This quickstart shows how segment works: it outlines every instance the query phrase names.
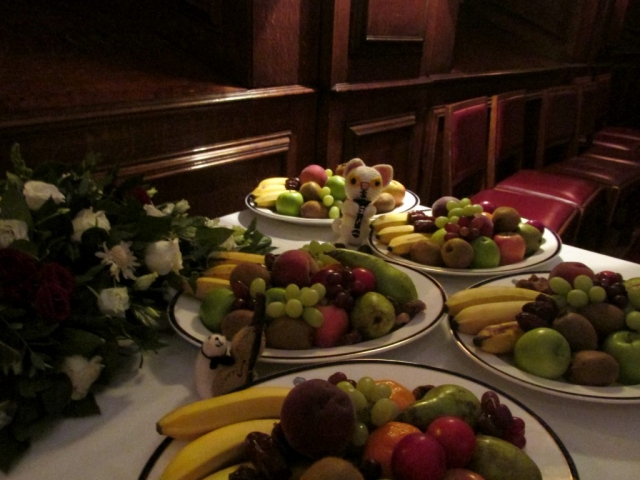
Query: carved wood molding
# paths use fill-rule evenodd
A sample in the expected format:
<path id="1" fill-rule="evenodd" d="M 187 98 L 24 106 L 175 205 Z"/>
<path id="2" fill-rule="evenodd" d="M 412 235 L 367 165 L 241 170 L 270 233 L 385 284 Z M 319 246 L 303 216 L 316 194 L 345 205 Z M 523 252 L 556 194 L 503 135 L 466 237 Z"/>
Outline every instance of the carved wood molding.
<path id="1" fill-rule="evenodd" d="M 243 139 L 235 141 L 216 144 L 192 150 L 179 152 L 173 152 L 166 155 L 158 156 L 121 168 L 119 173 L 124 176 L 142 175 L 146 180 L 150 180 L 167 177 L 200 169 L 205 169 L 233 162 L 244 162 L 257 158 L 289 153 L 291 146 L 292 131 L 284 131 L 279 133 Z"/>

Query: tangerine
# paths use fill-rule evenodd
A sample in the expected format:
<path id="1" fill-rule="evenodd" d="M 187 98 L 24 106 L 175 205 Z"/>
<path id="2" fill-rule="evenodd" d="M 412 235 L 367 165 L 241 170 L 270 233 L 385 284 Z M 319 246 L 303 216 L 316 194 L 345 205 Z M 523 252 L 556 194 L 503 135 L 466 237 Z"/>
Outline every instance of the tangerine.
<path id="1" fill-rule="evenodd" d="M 393 380 L 376 380 L 376 384 L 387 384 L 391 389 L 391 394 L 389 398 L 395 402 L 399 409 L 401 411 L 405 410 L 408 406 L 414 403 L 416 399 L 412 391 L 403 385 Z"/>
<path id="2" fill-rule="evenodd" d="M 366 442 L 363 454 L 363 459 L 371 459 L 377 461 L 381 466 L 383 478 L 392 478 L 391 459 L 395 445 L 403 438 L 407 435 L 414 433 L 421 433 L 420 429 L 413 425 L 401 422 L 392 421 L 385 424 L 371 432 Z"/>

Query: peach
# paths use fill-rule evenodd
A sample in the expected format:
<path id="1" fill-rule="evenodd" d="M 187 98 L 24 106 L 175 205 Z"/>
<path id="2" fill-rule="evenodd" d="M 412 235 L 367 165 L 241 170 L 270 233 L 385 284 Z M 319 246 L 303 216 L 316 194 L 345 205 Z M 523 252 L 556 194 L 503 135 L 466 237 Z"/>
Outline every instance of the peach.
<path id="1" fill-rule="evenodd" d="M 305 167 L 301 172 L 299 176 L 301 184 L 304 184 L 308 182 L 314 182 L 323 187 L 325 184 L 328 177 L 327 173 L 324 167 L 316 164 L 312 164 Z"/>

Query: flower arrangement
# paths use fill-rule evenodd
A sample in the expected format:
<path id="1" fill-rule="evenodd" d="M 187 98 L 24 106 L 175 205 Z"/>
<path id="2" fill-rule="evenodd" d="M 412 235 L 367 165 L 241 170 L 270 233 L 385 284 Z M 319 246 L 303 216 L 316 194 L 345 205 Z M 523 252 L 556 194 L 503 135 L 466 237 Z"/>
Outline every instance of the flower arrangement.
<path id="1" fill-rule="evenodd" d="M 19 146 L 15 144 L 10 153 L 15 172 L 7 172 L 7 179 L 0 182 L 0 469 L 7 472 L 28 447 L 31 440 L 51 421 L 68 416 L 83 416 L 100 413 L 93 392 L 107 386 L 131 354 L 147 351 L 156 351 L 162 347 L 160 331 L 166 324 L 166 309 L 171 292 L 194 283 L 213 251 L 232 250 L 265 253 L 271 250 L 271 239 L 258 231 L 253 223 L 249 228 L 220 226 L 217 220 L 186 214 L 189 206 L 185 200 L 155 206 L 151 199 L 155 191 L 144 186 L 140 178 L 118 179 L 117 170 L 97 174 L 97 156 L 91 154 L 79 165 L 46 164 L 31 170 L 22 159 Z"/>

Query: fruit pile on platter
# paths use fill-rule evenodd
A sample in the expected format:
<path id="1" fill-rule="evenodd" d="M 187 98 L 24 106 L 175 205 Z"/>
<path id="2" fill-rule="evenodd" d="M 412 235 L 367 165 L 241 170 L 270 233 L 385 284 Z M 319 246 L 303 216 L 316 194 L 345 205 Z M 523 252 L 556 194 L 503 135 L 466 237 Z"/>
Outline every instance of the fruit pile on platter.
<path id="1" fill-rule="evenodd" d="M 442 197 L 432 204 L 431 211 L 412 211 L 404 213 L 389 213 L 376 218 L 372 224 L 377 240 L 386 245 L 389 252 L 402 256 L 422 265 L 460 269 L 483 269 L 518 263 L 538 251 L 542 242 L 545 227 L 537 221 L 524 221 L 514 208 L 506 206 L 496 207 L 490 203 L 474 204 L 467 198 Z"/>
<path id="2" fill-rule="evenodd" d="M 259 386 L 179 407 L 159 420 L 156 427 L 159 433 L 188 441 L 169 462 L 162 474 L 162 479 L 243 479 L 298 478 L 305 480 L 324 478 L 347 480 L 376 480 L 382 478 L 397 480 L 477 480 L 501 478 L 524 480 L 542 479 L 541 470 L 526 452 L 525 421 L 515 417 L 494 391 L 488 390 L 479 397 L 464 387 L 454 384 L 418 386 L 413 391 L 393 380 L 376 380 L 368 375 L 355 380 L 338 371 L 325 379 L 317 378 L 305 380 L 292 388 Z"/>
<path id="3" fill-rule="evenodd" d="M 521 280 L 514 286 L 482 286 L 457 292 L 446 301 L 453 328 L 463 334 L 473 335 L 473 344 L 486 352 L 510 356 L 515 366 L 528 373 L 552 380 L 564 379 L 570 383 L 593 386 L 606 386 L 615 384 L 632 385 L 640 384 L 640 276 L 625 280 L 619 273 L 608 271 L 596 272 L 580 262 L 562 262 L 554 267 L 546 278 L 535 275 Z"/>
<path id="4" fill-rule="evenodd" d="M 254 203 L 256 207 L 269 209 L 278 214 L 282 215 L 312 219 L 334 219 L 340 216 L 341 206 L 346 197 L 345 190 L 345 179 L 341 173 L 344 165 L 339 166 L 335 173 L 315 163 L 304 168 L 298 177 L 291 178 L 285 177 L 273 177 L 262 180 L 252 193 Z M 406 190 L 403 184 L 393 179 L 374 203 L 379 214 L 389 212 L 403 203 Z"/>
<path id="5" fill-rule="evenodd" d="M 266 331 L 266 347 L 275 349 L 296 350 L 333 347 L 352 344 L 381 337 L 409 322 L 413 316 L 427 307 L 419 298 L 415 284 L 407 274 L 378 257 L 362 252 L 338 248 L 331 244 L 314 241 L 300 249 L 289 250 L 279 254 L 256 255 L 233 252 L 220 252 L 219 262 L 197 280 L 196 296 L 202 300 L 199 313 L 202 323 L 213 333 L 221 333 L 228 339 L 252 320 L 256 295 L 265 294 Z"/>

